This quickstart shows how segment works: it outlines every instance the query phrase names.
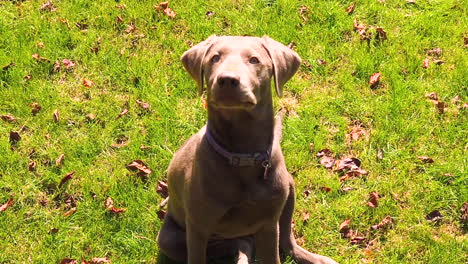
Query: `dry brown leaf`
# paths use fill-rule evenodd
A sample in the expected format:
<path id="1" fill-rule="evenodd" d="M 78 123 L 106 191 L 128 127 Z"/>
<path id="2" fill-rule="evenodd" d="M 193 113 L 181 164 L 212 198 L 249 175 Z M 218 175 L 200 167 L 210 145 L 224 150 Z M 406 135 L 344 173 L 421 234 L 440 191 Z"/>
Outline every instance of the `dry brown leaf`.
<path id="1" fill-rule="evenodd" d="M 427 50 L 426 53 L 428 56 L 432 56 L 439 57 L 442 55 L 442 49 L 438 47 L 430 50 Z"/>
<path id="2" fill-rule="evenodd" d="M 63 59 L 62 62 L 66 69 L 71 69 L 75 67 L 75 62 L 74 64 L 71 60 L 67 59 Z"/>
<path id="3" fill-rule="evenodd" d="M 468 47 L 468 37 L 464 37 L 464 47 Z"/>
<path id="4" fill-rule="evenodd" d="M 338 172 L 349 170 L 350 171 L 357 170 L 361 166 L 361 162 L 359 159 L 352 157 L 345 157 L 339 160 L 336 160 L 334 170 Z"/>
<path id="5" fill-rule="evenodd" d="M 164 14 L 165 14 L 169 17 L 171 18 L 175 18 L 176 17 L 176 13 L 170 8 L 166 8 L 165 10 L 164 8 L 164 12 L 163 10 Z"/>
<path id="6" fill-rule="evenodd" d="M 371 226 L 371 229 L 374 230 L 381 229 L 385 229 L 391 226 L 394 222 L 393 218 L 390 216 L 386 216 L 379 224 Z"/>
<path id="7" fill-rule="evenodd" d="M 319 151 L 316 155 L 318 157 L 329 156 L 330 158 L 333 154 L 333 153 L 330 149 L 326 148 L 327 149 L 323 149 Z"/>
<path id="8" fill-rule="evenodd" d="M 75 259 L 65 258 L 61 260 L 60 263 L 61 264 L 78 264 L 78 261 Z"/>
<path id="9" fill-rule="evenodd" d="M 117 213 L 122 213 L 126 211 L 126 209 L 122 208 L 118 208 L 114 207 L 112 198 L 110 197 L 108 197 L 105 202 L 105 204 L 104 206 L 112 213 L 119 214 Z"/>
<path id="10" fill-rule="evenodd" d="M 152 172 L 144 162 L 140 160 L 135 160 L 126 166 L 126 168 L 132 171 L 139 171 L 139 176 L 144 175 L 148 175 L 152 173 Z"/>
<path id="11" fill-rule="evenodd" d="M 7 65 L 2 67 L 2 71 L 6 71 L 15 66 L 17 65 L 13 62 L 12 62 Z"/>
<path id="12" fill-rule="evenodd" d="M 441 65 L 445 63 L 445 61 L 437 59 L 432 61 L 434 62 L 433 63 L 437 65 Z"/>
<path id="13" fill-rule="evenodd" d="M 123 22 L 124 21 L 122 17 L 120 16 L 116 16 L 116 22 L 119 24 Z"/>
<path id="14" fill-rule="evenodd" d="M 59 114 L 58 109 L 56 109 L 53 114 L 53 118 L 54 122 L 58 123 L 59 121 Z"/>
<path id="15" fill-rule="evenodd" d="M 8 122 L 12 122 L 16 121 L 16 118 L 11 115 L 1 115 L 0 118 L 4 121 Z"/>
<path id="16" fill-rule="evenodd" d="M 89 121 L 91 121 L 95 119 L 96 117 L 96 115 L 92 113 L 90 113 L 86 115 L 85 118 Z"/>
<path id="17" fill-rule="evenodd" d="M 309 190 L 305 190 L 303 193 L 304 197 L 308 198 L 307 197 L 311 194 L 311 191 Z"/>
<path id="18" fill-rule="evenodd" d="M 62 166 L 65 155 L 66 154 L 61 154 L 56 160 L 56 166 L 60 168 Z"/>
<path id="19" fill-rule="evenodd" d="M 163 220 L 166 214 L 166 211 L 161 209 L 161 211 L 160 209 L 157 213 L 158 218 L 161 220 Z"/>
<path id="20" fill-rule="evenodd" d="M 438 97 L 436 93 L 435 92 L 432 92 L 428 93 L 424 96 L 432 100 L 438 100 Z"/>
<path id="21" fill-rule="evenodd" d="M 133 24 L 129 24 L 125 30 L 124 31 L 128 34 L 136 31 L 136 26 Z"/>
<path id="22" fill-rule="evenodd" d="M 48 1 L 41 5 L 40 10 L 43 11 L 47 11 L 52 12 L 56 10 L 56 8 L 54 4 L 53 4 L 51 0 L 48 0 Z"/>
<path id="23" fill-rule="evenodd" d="M 0 207 L 0 212 L 4 211 L 9 207 L 12 205 L 13 205 L 13 198 L 10 198 L 8 201 L 1 206 Z"/>
<path id="24" fill-rule="evenodd" d="M 420 160 L 424 163 L 434 163 L 434 160 L 432 158 L 425 156 L 418 156 L 417 158 Z"/>
<path id="25" fill-rule="evenodd" d="M 72 179 L 75 172 L 76 171 L 72 171 L 72 172 L 66 174 L 61 180 L 59 184 L 59 188 L 60 188 L 67 182 Z"/>
<path id="26" fill-rule="evenodd" d="M 67 217 L 73 214 L 77 211 L 77 208 L 75 207 L 73 207 L 62 215 L 65 217 Z"/>
<path id="27" fill-rule="evenodd" d="M 429 58 L 425 58 L 423 61 L 422 66 L 424 69 L 427 69 L 429 66 L 430 61 Z"/>
<path id="28" fill-rule="evenodd" d="M 368 131 L 359 123 L 348 127 L 348 129 L 351 131 L 346 136 L 348 140 L 348 142 L 352 140 L 353 141 L 358 141 L 361 137 L 365 137 L 369 135 Z"/>
<path id="29" fill-rule="evenodd" d="M 126 115 L 126 114 L 130 111 L 126 108 L 122 110 L 119 114 L 117 118 L 120 118 Z"/>
<path id="30" fill-rule="evenodd" d="M 11 131 L 10 134 L 9 140 L 11 144 L 15 144 L 22 139 L 21 138 L 21 137 L 18 132 L 14 131 Z"/>
<path id="31" fill-rule="evenodd" d="M 348 219 L 344 221 L 340 224 L 339 228 L 340 232 L 349 228 L 349 225 L 351 221 L 351 219 Z"/>
<path id="32" fill-rule="evenodd" d="M 369 84 L 371 88 L 371 89 L 375 89 L 378 85 L 380 81 L 381 74 L 379 73 L 375 73 L 370 77 L 369 81 Z"/>
<path id="33" fill-rule="evenodd" d="M 164 181 L 158 181 L 157 188 L 157 192 L 161 197 L 165 198 L 169 196 L 169 192 L 167 183 Z"/>
<path id="34" fill-rule="evenodd" d="M 330 192 L 331 190 L 331 188 L 323 186 L 319 188 L 321 189 L 320 190 L 324 191 L 325 192 Z"/>
<path id="35" fill-rule="evenodd" d="M 23 81 L 27 81 L 26 82 L 32 79 L 32 75 L 30 74 L 26 75 L 25 75 L 23 79 L 25 80 Z"/>
<path id="36" fill-rule="evenodd" d="M 355 3 L 354 1 L 351 5 L 346 8 L 346 13 L 348 14 L 352 14 L 355 8 Z"/>
<path id="37" fill-rule="evenodd" d="M 34 161 L 30 161 L 28 164 L 28 170 L 32 172 L 33 171 L 35 171 L 37 167 L 37 163 Z"/>
<path id="38" fill-rule="evenodd" d="M 435 210 L 431 212 L 427 215 L 426 216 L 426 220 L 430 221 L 431 222 L 437 222 L 441 221 L 443 217 L 441 213 L 439 212 L 441 211 Z"/>
<path id="39" fill-rule="evenodd" d="M 147 110 L 151 107 L 150 106 L 149 103 L 144 102 L 140 100 L 137 100 L 136 102 L 142 109 Z"/>
<path id="40" fill-rule="evenodd" d="M 307 222 L 309 220 L 310 216 L 310 212 L 306 211 L 307 212 L 303 212 L 302 217 L 303 222 Z"/>
<path id="41" fill-rule="evenodd" d="M 320 159 L 319 163 L 325 167 L 325 168 L 330 169 L 332 168 L 335 163 L 335 159 L 332 158 L 328 156 L 324 156 Z"/>
<path id="42" fill-rule="evenodd" d="M 33 53 L 35 54 L 32 54 L 32 58 L 37 61 L 40 62 L 50 62 L 50 60 L 44 57 L 39 56 L 37 53 Z"/>
<path id="43" fill-rule="evenodd" d="M 374 191 L 369 194 L 369 200 L 367 204 L 370 207 L 374 208 L 378 207 L 378 200 L 381 198 L 378 192 L 377 192 Z"/>
<path id="44" fill-rule="evenodd" d="M 40 103 L 34 102 L 29 105 L 31 107 L 33 116 L 37 114 L 42 108 L 39 104 Z"/>
<path id="45" fill-rule="evenodd" d="M 88 79 L 84 78 L 83 81 L 83 85 L 86 87 L 91 87 L 94 83 L 94 82 Z"/>
<path id="46" fill-rule="evenodd" d="M 345 187 L 341 189 L 342 191 L 346 192 L 350 191 L 354 189 L 353 187 Z"/>
<path id="47" fill-rule="evenodd" d="M 462 206 L 460 210 L 461 210 L 460 223 L 461 221 L 462 227 L 466 230 L 468 227 L 468 202 L 464 202 Z"/>
<path id="48" fill-rule="evenodd" d="M 318 60 L 317 58 L 317 64 L 319 65 L 323 65 L 323 66 L 327 65 L 327 62 L 319 58 Z"/>
<path id="49" fill-rule="evenodd" d="M 383 30 L 383 28 L 379 26 L 375 28 L 377 33 L 375 37 L 376 39 L 380 41 L 387 40 L 387 32 Z"/>

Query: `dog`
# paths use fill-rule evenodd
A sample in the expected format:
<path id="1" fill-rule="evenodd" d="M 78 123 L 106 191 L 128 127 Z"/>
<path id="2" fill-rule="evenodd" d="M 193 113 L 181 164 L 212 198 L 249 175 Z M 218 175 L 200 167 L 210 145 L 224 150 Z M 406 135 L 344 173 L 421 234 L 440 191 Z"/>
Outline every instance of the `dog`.
<path id="1" fill-rule="evenodd" d="M 168 181 L 169 191 L 168 212 L 158 235 L 158 242 L 161 251 L 170 258 L 179 261 L 186 261 L 190 264 L 205 264 L 208 258 L 229 254 L 237 254 L 237 264 L 246 264 L 253 261 L 253 250 L 262 264 L 280 264 L 280 252 L 291 256 L 300 264 L 331 264 L 336 262 L 330 258 L 308 252 L 297 244 L 291 229 L 291 223 L 295 200 L 294 182 L 286 167 L 280 144 L 282 125 L 282 115 L 274 116 L 271 87 L 272 78 L 278 96 L 282 96 L 283 87 L 299 68 L 301 60 L 296 52 L 269 37 L 212 36 L 183 53 L 181 60 L 186 70 L 197 83 L 199 95 L 203 94 L 206 83 L 208 122 L 200 131 L 188 139 L 175 154 L 168 168 Z"/>

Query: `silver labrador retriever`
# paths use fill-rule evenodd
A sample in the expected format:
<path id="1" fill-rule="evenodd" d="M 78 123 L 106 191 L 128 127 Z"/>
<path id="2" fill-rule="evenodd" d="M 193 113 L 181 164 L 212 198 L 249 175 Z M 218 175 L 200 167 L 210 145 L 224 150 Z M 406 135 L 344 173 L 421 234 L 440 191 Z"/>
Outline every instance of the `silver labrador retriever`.
<path id="1" fill-rule="evenodd" d="M 248 263 L 253 260 L 252 254 L 255 248 L 257 258 L 264 264 L 280 264 L 279 252 L 291 255 L 298 263 L 337 263 L 330 258 L 310 253 L 296 244 L 291 228 L 291 222 L 295 200 L 293 180 L 286 168 L 280 145 L 282 124 L 280 114 L 275 120 L 273 110 L 270 84 L 273 77 L 277 94 L 281 97 L 283 86 L 296 72 L 302 60 L 293 50 L 268 37 L 212 36 L 183 53 L 182 60 L 185 68 L 196 81 L 201 95 L 207 82 L 208 123 L 178 150 L 170 164 L 168 171 L 168 181 L 170 197 L 168 204 L 168 212 L 158 236 L 158 241 L 161 251 L 171 258 L 191 264 L 206 264 L 207 258 L 233 253 L 238 255 L 237 263 Z"/>

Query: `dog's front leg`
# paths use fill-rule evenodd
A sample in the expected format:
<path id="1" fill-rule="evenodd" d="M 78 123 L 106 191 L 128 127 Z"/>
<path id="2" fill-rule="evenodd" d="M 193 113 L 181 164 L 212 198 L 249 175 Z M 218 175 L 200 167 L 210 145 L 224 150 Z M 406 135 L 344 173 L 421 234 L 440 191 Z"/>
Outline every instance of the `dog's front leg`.
<path id="1" fill-rule="evenodd" d="M 270 223 L 266 225 L 260 230 L 255 234 L 255 244 L 257 252 L 257 256 L 262 264 L 280 264 L 279 251 L 279 231 L 278 222 L 273 222 L 275 223 Z"/>
<path id="2" fill-rule="evenodd" d="M 209 235 L 205 234 L 198 229 L 191 223 L 188 220 L 186 223 L 187 245 L 188 260 L 188 264 L 206 264 L 206 258 L 207 246 Z"/>

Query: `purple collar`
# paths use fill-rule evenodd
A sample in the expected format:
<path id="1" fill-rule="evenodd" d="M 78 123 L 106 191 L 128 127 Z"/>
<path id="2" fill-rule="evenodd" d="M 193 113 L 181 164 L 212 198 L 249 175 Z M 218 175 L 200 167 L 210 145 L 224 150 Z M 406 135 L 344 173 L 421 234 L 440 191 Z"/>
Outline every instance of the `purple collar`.
<path id="1" fill-rule="evenodd" d="M 234 167 L 260 166 L 264 168 L 264 179 L 266 179 L 268 170 L 271 166 L 271 158 L 272 144 L 270 145 L 268 150 L 264 152 L 248 153 L 234 153 L 228 151 L 216 142 L 207 126 L 206 125 L 206 130 L 205 135 L 207 140 L 209 144 L 217 153 L 226 158 L 230 165 Z"/>

